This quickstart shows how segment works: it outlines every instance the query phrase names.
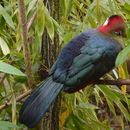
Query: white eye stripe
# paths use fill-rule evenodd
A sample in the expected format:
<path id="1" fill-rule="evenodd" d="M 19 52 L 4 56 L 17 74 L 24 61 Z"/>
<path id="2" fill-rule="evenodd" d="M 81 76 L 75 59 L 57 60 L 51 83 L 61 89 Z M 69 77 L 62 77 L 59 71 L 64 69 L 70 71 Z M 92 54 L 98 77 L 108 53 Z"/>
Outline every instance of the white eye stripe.
<path id="1" fill-rule="evenodd" d="M 106 25 L 104 26 L 108 25 L 109 21 L 109 19 L 107 19 L 103 25 Z"/>

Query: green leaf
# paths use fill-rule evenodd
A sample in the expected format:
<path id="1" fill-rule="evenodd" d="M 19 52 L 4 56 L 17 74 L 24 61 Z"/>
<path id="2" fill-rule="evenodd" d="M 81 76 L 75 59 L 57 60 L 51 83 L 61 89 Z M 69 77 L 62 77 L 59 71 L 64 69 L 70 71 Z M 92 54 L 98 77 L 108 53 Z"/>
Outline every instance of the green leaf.
<path id="1" fill-rule="evenodd" d="M 85 123 L 80 120 L 77 116 L 73 115 L 72 119 L 73 117 L 73 121 L 75 128 L 75 130 L 81 130 L 79 129 L 83 130 L 86 130 L 85 125 L 86 127 Z"/>
<path id="2" fill-rule="evenodd" d="M 113 101 L 110 101 L 106 96 L 106 100 L 110 110 L 114 115 L 116 118 L 116 111 L 115 113 L 114 103 L 111 102 Z"/>
<path id="3" fill-rule="evenodd" d="M 130 114 L 129 113 L 120 100 L 121 100 L 120 97 L 117 96 L 116 93 L 106 86 L 100 85 L 98 85 L 97 88 L 101 91 L 102 91 L 106 98 L 107 97 L 108 98 L 116 104 L 124 115 L 126 119 L 128 119 L 130 122 Z"/>
<path id="4" fill-rule="evenodd" d="M 108 0 L 110 9 L 111 10 L 111 14 L 113 14 L 115 12 L 113 4 L 113 1 L 112 0 Z"/>
<path id="5" fill-rule="evenodd" d="M 0 121 L 0 129 L 2 127 L 7 129 L 10 128 L 18 128 L 18 126 L 10 122 L 6 121 Z"/>
<path id="6" fill-rule="evenodd" d="M 55 29 L 57 32 L 59 36 L 59 42 L 60 44 L 63 40 L 64 34 L 64 30 L 62 26 L 58 24 L 59 23 L 55 20 L 53 19 L 52 18 Z"/>
<path id="7" fill-rule="evenodd" d="M 129 120 L 130 122 L 130 115 L 126 108 L 125 107 L 121 102 L 118 102 L 116 103 L 117 105 L 120 109 L 123 114 L 124 114 L 125 118 Z"/>
<path id="8" fill-rule="evenodd" d="M 37 15 L 36 24 L 37 32 L 40 39 L 42 35 L 44 30 L 45 22 L 45 15 L 43 14 L 45 14 L 43 1 L 38 1 L 37 6 Z M 41 17 L 41 15 L 42 15 L 42 16 Z"/>
<path id="9" fill-rule="evenodd" d="M 60 0 L 60 6 L 62 11 L 62 15 L 65 16 L 66 10 L 66 0 Z"/>
<path id="10" fill-rule="evenodd" d="M 4 55 L 6 55 L 10 53 L 10 50 L 6 42 L 0 37 L 0 46 Z"/>
<path id="11" fill-rule="evenodd" d="M 7 24 L 13 29 L 15 29 L 14 23 L 13 23 L 12 19 L 4 8 L 0 5 L 0 13 L 4 18 Z"/>
<path id="12" fill-rule="evenodd" d="M 33 10 L 36 4 L 37 0 L 34 0 L 30 1 L 27 12 L 28 13 L 32 10 Z"/>
<path id="13" fill-rule="evenodd" d="M 81 108 L 92 109 L 99 109 L 96 105 L 84 103 L 80 103 L 79 105 Z"/>
<path id="14" fill-rule="evenodd" d="M 11 65 L 4 62 L 1 62 L 0 60 L 0 71 L 6 73 L 15 75 L 24 76 L 26 75 L 18 69 L 16 68 Z"/>
<path id="15" fill-rule="evenodd" d="M 127 55 L 130 51 L 130 44 L 120 52 L 117 57 L 116 61 L 115 65 L 116 63 L 116 67 L 122 64 L 126 61 Z"/>
<path id="16" fill-rule="evenodd" d="M 97 26 L 94 19 L 90 16 L 89 18 L 88 16 L 88 20 L 92 28 L 95 28 Z"/>
<path id="17" fill-rule="evenodd" d="M 0 126 L 1 130 L 8 130 L 10 129 L 5 126 Z"/>
<path id="18" fill-rule="evenodd" d="M 130 5 L 127 3 L 125 3 L 124 6 L 124 8 L 128 10 L 129 12 L 130 10 Z"/>
<path id="19" fill-rule="evenodd" d="M 65 9 L 66 13 L 67 14 L 65 14 L 67 19 L 67 17 L 68 17 L 72 9 L 73 1 L 74 0 L 66 0 L 68 1 L 66 7 L 66 11 Z"/>
<path id="20" fill-rule="evenodd" d="M 57 21 L 53 19 L 52 20 L 54 25 L 56 29 L 59 34 L 59 35 L 63 35 L 64 31 L 63 27 L 59 25 Z"/>
<path id="21" fill-rule="evenodd" d="M 45 20 L 46 22 L 45 23 L 47 30 L 48 33 L 52 41 L 53 41 L 54 37 L 54 25 L 51 17 L 47 9 L 45 11 Z"/>

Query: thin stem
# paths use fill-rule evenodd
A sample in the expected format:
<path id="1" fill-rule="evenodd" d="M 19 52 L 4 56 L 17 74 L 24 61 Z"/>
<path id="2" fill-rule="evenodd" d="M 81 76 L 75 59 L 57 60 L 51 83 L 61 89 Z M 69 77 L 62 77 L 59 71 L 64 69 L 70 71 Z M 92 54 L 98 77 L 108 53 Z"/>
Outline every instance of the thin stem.
<path id="1" fill-rule="evenodd" d="M 20 19 L 20 24 L 22 32 L 21 34 L 23 43 L 23 48 L 24 58 L 26 73 L 28 81 L 29 88 L 33 87 L 34 83 L 34 80 L 31 67 L 31 57 L 29 45 L 28 38 L 28 32 L 27 25 L 27 21 L 26 12 L 25 14 L 26 10 L 24 0 L 18 0 L 19 15 Z"/>
<path id="2" fill-rule="evenodd" d="M 17 102 L 21 100 L 27 96 L 32 92 L 32 90 L 28 90 L 28 91 L 17 97 L 16 100 Z M 0 110 L 4 109 L 12 105 L 12 104 L 11 100 L 10 102 L 8 102 L 0 106 Z"/>

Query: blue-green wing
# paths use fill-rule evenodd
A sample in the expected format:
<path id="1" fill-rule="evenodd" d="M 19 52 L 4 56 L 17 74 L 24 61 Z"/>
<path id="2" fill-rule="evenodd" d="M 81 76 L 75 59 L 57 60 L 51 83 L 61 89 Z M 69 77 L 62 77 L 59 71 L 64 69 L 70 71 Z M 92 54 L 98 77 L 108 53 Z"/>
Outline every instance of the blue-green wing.
<path id="1" fill-rule="evenodd" d="M 99 78 L 109 71 L 113 68 L 115 64 L 115 60 L 118 53 L 121 49 L 121 47 L 118 42 L 114 40 L 104 36 L 100 35 L 96 35 L 96 36 L 92 38 L 90 37 L 87 39 L 80 41 L 81 38 L 79 37 L 76 41 L 75 39 L 74 43 L 72 44 L 76 46 L 80 42 L 80 45 L 82 42 L 82 46 L 79 48 L 77 48 L 77 55 L 73 56 L 72 55 L 76 53 L 75 50 L 75 49 L 70 48 L 66 50 L 66 48 L 63 50 L 65 55 L 61 58 L 60 56 L 58 60 L 56 61 L 59 62 L 55 65 L 59 64 L 58 65 L 62 67 L 59 67 L 55 68 L 53 75 L 55 81 L 65 84 L 65 90 L 70 90 L 70 91 L 78 88 L 87 82 Z M 70 52 L 67 50 L 71 50 Z M 72 52 L 74 51 L 75 53 Z M 63 61 L 65 62 L 60 62 Z"/>

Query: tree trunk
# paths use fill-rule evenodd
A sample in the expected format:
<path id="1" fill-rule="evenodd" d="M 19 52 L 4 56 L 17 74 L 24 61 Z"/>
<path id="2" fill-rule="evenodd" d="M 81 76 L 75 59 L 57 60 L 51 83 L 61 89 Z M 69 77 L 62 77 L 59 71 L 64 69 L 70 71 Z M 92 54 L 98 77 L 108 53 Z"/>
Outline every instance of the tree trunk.
<path id="1" fill-rule="evenodd" d="M 50 69 L 57 57 L 59 50 L 59 43 L 58 36 L 55 31 L 54 41 L 52 42 L 48 34 L 47 33 L 46 29 L 43 35 L 42 50 L 42 57 L 46 67 L 49 69 Z M 61 103 L 60 96 L 58 96 L 54 103 L 51 106 L 49 110 L 49 112 L 47 112 L 45 117 L 43 119 L 41 123 L 38 128 L 40 130 L 58 130 L 59 128 L 59 114 Z M 60 13 L 59 14 L 60 10 L 59 12 L 60 4 L 60 0 L 44 0 L 44 4 L 48 6 L 47 7 L 49 11 L 51 16 L 57 21 L 59 21 L 59 17 Z"/>

